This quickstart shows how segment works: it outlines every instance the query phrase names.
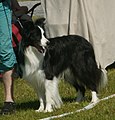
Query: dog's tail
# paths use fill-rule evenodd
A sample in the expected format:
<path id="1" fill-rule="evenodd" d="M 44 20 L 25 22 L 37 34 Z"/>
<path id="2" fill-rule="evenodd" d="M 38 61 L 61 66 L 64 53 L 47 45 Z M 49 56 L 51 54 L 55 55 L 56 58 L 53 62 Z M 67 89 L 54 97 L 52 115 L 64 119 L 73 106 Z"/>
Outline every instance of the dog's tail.
<path id="1" fill-rule="evenodd" d="M 101 78 L 99 85 L 99 90 L 105 87 L 108 81 L 107 75 L 107 71 L 106 70 L 101 68 L 100 70 L 101 72 L 101 76 L 100 80 Z"/>

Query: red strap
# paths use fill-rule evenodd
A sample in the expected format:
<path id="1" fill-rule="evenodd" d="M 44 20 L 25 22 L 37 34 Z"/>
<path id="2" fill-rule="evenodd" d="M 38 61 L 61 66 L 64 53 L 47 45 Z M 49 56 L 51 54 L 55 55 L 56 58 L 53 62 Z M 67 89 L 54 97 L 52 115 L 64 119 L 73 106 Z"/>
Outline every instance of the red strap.
<path id="1" fill-rule="evenodd" d="M 17 38 L 18 42 L 20 42 L 22 38 L 22 37 L 19 31 L 18 26 L 17 28 L 15 24 L 12 24 L 12 31 L 16 38 Z M 13 37 L 12 36 L 12 41 L 13 47 L 16 47 L 16 44 Z"/>

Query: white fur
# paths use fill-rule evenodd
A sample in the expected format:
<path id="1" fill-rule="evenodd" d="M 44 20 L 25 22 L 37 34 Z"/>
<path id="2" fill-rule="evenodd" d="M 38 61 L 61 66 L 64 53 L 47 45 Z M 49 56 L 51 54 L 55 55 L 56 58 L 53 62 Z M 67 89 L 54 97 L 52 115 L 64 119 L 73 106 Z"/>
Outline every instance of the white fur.
<path id="1" fill-rule="evenodd" d="M 92 91 L 92 98 L 91 102 L 94 103 L 98 102 L 99 98 L 97 97 L 97 93 L 94 91 Z"/>
<path id="2" fill-rule="evenodd" d="M 60 108 L 62 103 L 61 97 L 60 97 L 58 89 L 58 81 L 56 77 L 54 77 L 53 80 L 46 80 L 45 84 L 45 88 L 47 88 L 46 91 L 46 107 L 45 112 L 52 112 L 54 107 L 54 110 L 56 108 Z"/>
<path id="3" fill-rule="evenodd" d="M 45 38 L 43 29 L 39 26 L 38 26 L 41 31 L 42 36 L 41 43 L 42 48 L 43 47 L 47 46 L 47 42 L 49 42 L 49 40 Z"/>
<path id="4" fill-rule="evenodd" d="M 55 76 L 53 80 L 46 80 L 45 77 L 44 71 L 42 69 L 43 58 L 44 58 L 43 54 L 39 53 L 34 47 L 29 46 L 26 50 L 25 53 L 25 66 L 22 67 L 23 73 L 23 78 L 29 82 L 32 87 L 33 87 L 37 94 L 39 98 L 40 104 L 40 106 L 38 110 L 35 111 L 40 112 L 49 112 L 53 111 L 53 108 L 60 108 L 60 107 L 62 103 L 59 93 L 58 88 L 58 81 L 56 77 Z"/>

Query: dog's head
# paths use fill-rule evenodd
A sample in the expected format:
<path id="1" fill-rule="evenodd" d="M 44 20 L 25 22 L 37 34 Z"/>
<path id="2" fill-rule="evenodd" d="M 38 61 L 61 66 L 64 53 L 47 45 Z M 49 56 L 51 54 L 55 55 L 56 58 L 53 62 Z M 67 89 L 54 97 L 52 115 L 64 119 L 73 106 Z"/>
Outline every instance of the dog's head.
<path id="1" fill-rule="evenodd" d="M 25 63 L 25 59 L 24 61 L 25 55 L 25 50 L 30 46 L 35 47 L 40 53 L 44 53 L 44 49 L 47 45 L 49 41 L 45 38 L 44 34 L 44 30 L 38 25 L 36 25 L 33 21 L 29 21 L 25 20 L 27 21 L 21 20 L 23 21 L 20 21 L 22 27 L 21 30 L 22 39 L 20 43 L 19 44 L 17 55 L 18 68 L 18 72 L 21 78 L 22 76 L 22 70 L 20 66 L 23 66 Z"/>
<path id="2" fill-rule="evenodd" d="M 39 52 L 43 52 L 43 50 L 47 45 L 49 41 L 45 38 L 44 31 L 41 27 L 35 24 L 31 21 L 26 21 L 24 22 L 24 20 L 22 23 L 23 27 L 23 31 L 22 35 L 23 33 L 22 38 L 23 36 L 22 42 L 25 48 L 29 46 L 32 46 L 36 48 L 36 50 L 37 48 Z"/>

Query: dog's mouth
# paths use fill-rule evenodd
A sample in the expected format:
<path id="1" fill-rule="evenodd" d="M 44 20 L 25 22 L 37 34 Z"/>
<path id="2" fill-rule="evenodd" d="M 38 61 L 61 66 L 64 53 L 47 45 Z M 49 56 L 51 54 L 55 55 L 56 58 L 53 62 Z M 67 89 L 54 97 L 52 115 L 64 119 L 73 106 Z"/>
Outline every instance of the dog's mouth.
<path id="1" fill-rule="evenodd" d="M 44 53 L 45 49 L 44 47 L 40 46 L 38 46 L 37 49 L 40 53 Z"/>
<path id="2" fill-rule="evenodd" d="M 45 48 L 44 47 L 39 45 L 36 45 L 32 47 L 34 47 L 39 51 L 37 52 L 44 53 L 45 52 Z"/>
<path id="3" fill-rule="evenodd" d="M 40 53 L 44 53 L 47 48 L 47 47 L 50 42 L 48 40 L 46 44 L 47 45 L 42 45 L 38 44 L 40 45 L 36 44 L 34 46 Z"/>
<path id="4" fill-rule="evenodd" d="M 39 51 L 37 52 L 44 53 L 46 51 L 47 47 L 50 42 L 48 41 L 47 40 L 46 44 L 42 45 L 39 43 L 36 42 L 29 44 L 34 47 Z"/>

